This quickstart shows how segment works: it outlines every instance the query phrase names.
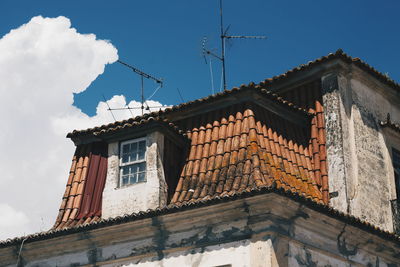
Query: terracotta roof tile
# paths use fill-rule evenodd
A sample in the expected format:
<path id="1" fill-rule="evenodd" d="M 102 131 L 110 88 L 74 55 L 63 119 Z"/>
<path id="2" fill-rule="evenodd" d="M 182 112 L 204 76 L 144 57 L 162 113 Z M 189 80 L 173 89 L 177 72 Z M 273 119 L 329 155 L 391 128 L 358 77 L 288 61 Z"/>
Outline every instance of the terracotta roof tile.
<path id="1" fill-rule="evenodd" d="M 107 149 L 107 145 L 103 143 L 95 143 L 91 144 L 78 146 L 72 161 L 69 178 L 56 221 L 52 229 L 59 229 L 67 227 L 71 227 L 83 223 L 88 223 L 95 219 L 96 216 L 100 216 L 101 212 L 101 205 L 97 202 L 101 202 L 101 196 L 104 185 L 107 162 L 106 157 Z M 94 184 L 97 184 L 97 191 L 93 189 Z M 88 199 L 85 199 L 84 195 L 89 195 Z"/>
<path id="2" fill-rule="evenodd" d="M 231 194 L 238 190 L 250 190 L 255 187 L 270 186 L 274 184 L 285 189 L 297 192 L 318 202 L 323 202 L 321 186 L 323 182 L 315 183 L 315 175 L 320 176 L 320 158 L 319 153 L 320 147 L 316 139 L 318 134 L 314 118 L 313 133 L 309 129 L 296 125 L 273 113 L 258 107 L 253 107 L 249 104 L 237 104 L 235 108 L 229 107 L 208 115 L 208 121 L 202 120 L 200 125 L 193 127 L 193 123 L 181 122 L 176 122 L 181 128 L 187 125 L 191 143 L 184 170 L 179 179 L 178 185 L 170 203 L 177 203 L 221 195 Z M 315 138 L 314 146 L 308 144 Z M 312 160 L 318 168 L 312 167 Z M 306 134 L 309 138 L 306 143 Z M 197 120 L 195 117 L 190 120 Z"/>
<path id="3" fill-rule="evenodd" d="M 303 149 L 306 147 L 294 147 L 295 152 L 297 150 L 301 160 L 304 160 L 305 171 L 309 173 L 310 177 L 312 177 L 310 186 L 320 188 L 324 203 L 328 203 L 329 199 L 328 180 L 328 173 L 326 159 L 326 137 L 324 115 L 324 110 L 322 102 L 322 93 L 320 80 L 318 80 L 283 93 L 282 96 L 297 105 L 304 108 L 314 115 L 311 121 L 311 137 L 308 145 L 308 149 Z"/>

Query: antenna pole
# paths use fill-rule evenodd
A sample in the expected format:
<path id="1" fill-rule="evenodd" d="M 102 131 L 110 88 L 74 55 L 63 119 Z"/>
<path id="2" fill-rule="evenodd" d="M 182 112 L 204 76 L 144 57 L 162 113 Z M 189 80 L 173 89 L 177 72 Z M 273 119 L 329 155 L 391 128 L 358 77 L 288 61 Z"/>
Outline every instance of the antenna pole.
<path id="1" fill-rule="evenodd" d="M 226 81 L 225 58 L 225 40 L 223 24 L 223 19 L 222 4 L 222 0 L 220 0 L 220 19 L 221 43 L 221 55 L 223 78 L 223 87 L 225 91 L 227 87 L 226 85 Z"/>
<path id="2" fill-rule="evenodd" d="M 220 29 L 221 35 L 220 33 L 221 43 L 221 54 L 220 56 L 214 53 L 209 50 L 207 50 L 205 46 L 206 38 L 203 38 L 202 49 L 203 51 L 203 55 L 207 65 L 207 61 L 205 56 L 208 55 L 212 56 L 220 60 L 222 64 L 222 71 L 221 88 L 223 83 L 223 89 L 225 90 L 227 89 L 226 74 L 225 50 L 225 48 L 226 39 L 265 39 L 268 37 L 264 36 L 257 36 L 235 35 L 228 35 L 227 31 L 228 33 L 229 25 L 226 30 L 225 28 L 224 30 L 223 21 L 223 6 L 222 1 L 224 0 L 219 0 L 220 16 Z M 210 65 L 211 67 L 211 63 L 210 61 Z"/>
<path id="3" fill-rule="evenodd" d="M 116 120 L 112 111 L 114 109 L 111 109 L 104 95 L 105 94 L 102 95 L 105 102 L 108 108 L 108 109 L 110 112 L 114 120 L 115 122 Z"/>
<path id="4" fill-rule="evenodd" d="M 144 84 L 143 75 L 141 75 L 141 111 L 143 117 L 144 111 Z"/>

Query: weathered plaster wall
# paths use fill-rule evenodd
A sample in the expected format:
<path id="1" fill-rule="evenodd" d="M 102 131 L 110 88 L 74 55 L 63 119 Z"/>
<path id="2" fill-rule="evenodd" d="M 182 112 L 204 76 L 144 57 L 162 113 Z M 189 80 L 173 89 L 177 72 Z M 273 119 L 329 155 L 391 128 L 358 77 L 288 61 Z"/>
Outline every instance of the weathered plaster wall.
<path id="1" fill-rule="evenodd" d="M 172 267 L 182 266 L 199 267 L 207 267 L 222 266 L 230 264 L 233 267 L 257 266 L 255 265 L 251 265 L 250 254 L 250 242 L 247 240 L 211 246 L 203 248 L 195 248 L 184 253 L 180 252 L 175 252 L 169 253 L 161 260 L 154 261 L 150 259 L 143 259 L 136 262 L 121 265 L 125 267 L 131 267 L 135 266 L 142 267 L 151 267 L 155 266 Z M 106 265 L 105 266 L 113 267 L 116 265 Z"/>
<path id="2" fill-rule="evenodd" d="M 319 266 L 330 267 L 341 267 L 364 266 L 394 266 L 390 265 L 382 259 L 378 257 L 371 255 L 361 253 L 355 256 L 350 256 L 342 258 L 331 255 L 325 253 L 321 253 L 321 250 L 317 248 L 309 247 L 303 245 L 295 242 L 290 242 L 288 254 L 289 254 L 289 259 L 288 266 L 306 266 L 315 267 Z"/>
<path id="3" fill-rule="evenodd" d="M 325 115 L 326 141 L 328 171 L 329 193 L 336 193 L 338 196 L 330 198 L 330 205 L 343 212 L 348 213 L 346 179 L 347 175 L 345 166 L 344 149 L 344 135 L 346 132 L 343 125 L 346 121 L 341 118 L 345 116 L 343 101 L 339 90 L 342 86 L 339 87 L 339 78 L 334 72 L 323 77 L 321 82 Z"/>
<path id="4" fill-rule="evenodd" d="M 398 245 L 320 213 L 309 209 L 285 197 L 274 194 L 269 194 L 236 201 L 169 214 L 72 234 L 51 239 L 25 244 L 20 258 L 27 267 L 40 267 L 103 266 L 109 267 L 126 266 L 183 266 L 218 266 L 230 263 L 233 267 L 244 266 L 255 267 L 322 266 L 395 266 L 400 263 L 400 253 Z M 0 258 L 1 266 L 14 266 L 18 247 L 0 248 Z"/>
<path id="5" fill-rule="evenodd" d="M 147 135 L 146 139 L 147 143 L 146 160 L 146 182 L 131 185 L 123 187 L 119 187 L 119 142 L 114 142 L 109 144 L 108 169 L 105 187 L 103 191 L 102 214 L 103 218 L 115 217 L 140 211 L 145 211 L 149 209 L 155 209 L 161 206 L 165 206 L 167 199 L 167 191 L 162 164 L 162 160 L 164 141 L 164 137 L 162 133 L 158 132 L 154 132 Z"/>
<path id="6" fill-rule="evenodd" d="M 329 182 L 330 192 L 337 192 L 339 196 L 331 198 L 330 204 L 338 209 L 370 222 L 389 231 L 393 230 L 390 200 L 396 198 L 394 191 L 394 178 L 391 168 L 390 147 L 387 136 L 379 125 L 379 121 L 385 121 L 387 113 L 390 113 L 394 121 L 400 121 L 400 100 L 392 97 L 386 92 L 391 90 L 378 83 L 359 70 L 355 69 L 350 71 L 334 73 L 322 77 L 327 135 L 327 148 L 329 172 Z"/>

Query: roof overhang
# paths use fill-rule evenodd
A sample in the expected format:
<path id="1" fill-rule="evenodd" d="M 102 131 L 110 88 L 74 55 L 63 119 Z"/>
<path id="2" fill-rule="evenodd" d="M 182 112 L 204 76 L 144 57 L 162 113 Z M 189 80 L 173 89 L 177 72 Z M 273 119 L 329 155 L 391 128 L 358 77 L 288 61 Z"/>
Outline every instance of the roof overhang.
<path id="1" fill-rule="evenodd" d="M 10 264 L 15 263 L 18 249 L 23 241 L 23 257 L 27 262 L 87 251 L 94 247 L 99 248 L 130 242 L 147 245 L 143 240 L 159 240 L 159 236 L 170 237 L 163 240 L 162 252 L 182 250 L 189 250 L 194 246 L 203 246 L 216 245 L 237 240 L 243 240 L 250 239 L 253 235 L 262 233 L 266 235 L 279 235 L 315 247 L 319 247 L 314 236 L 336 243 L 339 237 L 344 237 L 347 245 L 356 247 L 360 244 L 369 244 L 359 249 L 369 250 L 371 254 L 398 261 L 394 256 L 400 253 L 399 245 L 400 241 L 398 236 L 383 231 L 354 217 L 346 215 L 324 205 L 319 204 L 292 193 L 272 188 L 263 188 L 255 191 L 189 203 L 179 206 L 172 206 L 161 209 L 105 220 L 99 222 L 63 230 L 52 231 L 7 241 L 0 243 L 0 262 Z M 148 256 L 148 253 L 158 255 L 157 246 L 152 246 L 150 250 L 142 251 L 138 245 L 133 252 L 128 250 L 124 257 L 98 260 L 97 264 L 116 263 Z M 211 235 L 206 239 L 202 239 L 195 233 L 204 232 L 208 229 L 215 231 L 222 225 L 229 225 L 233 223 L 244 227 L 235 227 L 234 231 Z M 388 249 L 380 249 L 383 243 Z M 303 233 L 312 233 L 309 238 Z M 333 250 L 329 253 L 341 253 Z"/>
<path id="2" fill-rule="evenodd" d="M 127 140 L 145 136 L 152 132 L 158 131 L 169 137 L 176 144 L 182 147 L 189 142 L 188 141 L 186 134 L 179 130 L 176 126 L 169 122 L 165 120 L 158 118 L 150 118 L 137 122 L 133 121 L 130 123 L 126 123 L 105 129 L 99 129 L 97 130 L 70 136 L 75 145 L 85 144 L 94 142 L 99 141 L 107 142 L 108 143 Z"/>

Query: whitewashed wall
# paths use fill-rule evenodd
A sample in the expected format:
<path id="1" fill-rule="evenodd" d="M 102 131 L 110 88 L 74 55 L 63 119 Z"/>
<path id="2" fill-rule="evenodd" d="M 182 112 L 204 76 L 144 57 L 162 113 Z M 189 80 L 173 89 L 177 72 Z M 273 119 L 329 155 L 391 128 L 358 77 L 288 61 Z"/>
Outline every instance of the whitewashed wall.
<path id="1" fill-rule="evenodd" d="M 102 218 L 107 218 L 126 215 L 132 213 L 165 206 L 167 198 L 167 188 L 165 180 L 162 162 L 163 149 L 164 145 L 164 137 L 162 133 L 158 132 L 153 132 L 146 136 L 147 145 L 146 160 L 146 182 L 138 183 L 123 187 L 119 187 L 119 142 L 110 143 L 108 149 L 108 167 L 105 187 L 103 191 L 102 208 Z"/>

